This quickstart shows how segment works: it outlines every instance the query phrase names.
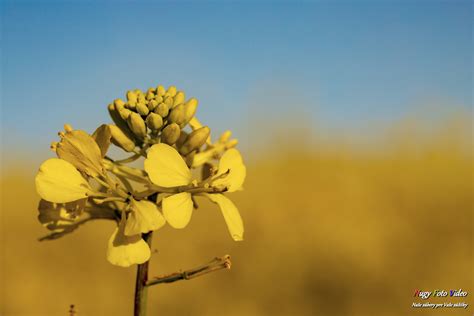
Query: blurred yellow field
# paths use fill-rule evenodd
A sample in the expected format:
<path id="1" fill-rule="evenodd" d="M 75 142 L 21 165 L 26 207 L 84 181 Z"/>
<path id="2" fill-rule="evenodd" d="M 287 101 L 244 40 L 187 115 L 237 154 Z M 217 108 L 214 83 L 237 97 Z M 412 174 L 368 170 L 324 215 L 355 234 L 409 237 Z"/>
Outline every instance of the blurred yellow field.
<path id="1" fill-rule="evenodd" d="M 380 135 L 372 145 L 357 146 L 334 137 L 332 142 L 316 143 L 310 148 L 288 143 L 270 144 L 247 160 L 248 174 L 244 191 L 236 193 L 233 198 L 245 222 L 245 241 L 238 243 L 232 241 L 216 206 L 204 200 L 198 200 L 200 207 L 187 228 L 180 231 L 165 227 L 154 235 L 151 275 L 159 275 L 195 266 L 213 257 L 228 254 L 232 256 L 232 268 L 192 280 L 154 287 L 149 290 L 149 315 L 164 315 L 438 315 L 435 310 L 414 310 L 411 306 L 415 289 L 454 289 L 473 290 L 472 256 L 473 192 L 473 159 L 470 135 L 471 120 L 446 120 L 424 133 L 399 123 L 389 135 Z M 35 192 L 33 178 L 38 165 L 17 163 L 2 171 L 2 283 L 1 304 L 4 315 L 67 315 L 70 303 L 75 305 L 79 315 L 130 315 L 132 311 L 135 270 L 111 266 L 105 259 L 106 242 L 114 228 L 112 223 L 100 221 L 84 225 L 77 232 L 53 242 L 38 242 L 37 238 L 48 232 L 36 220 L 38 198 Z M 469 314 L 469 310 L 451 310 L 450 315 Z M 473 301 L 470 293 L 464 301 L 471 305 Z"/>

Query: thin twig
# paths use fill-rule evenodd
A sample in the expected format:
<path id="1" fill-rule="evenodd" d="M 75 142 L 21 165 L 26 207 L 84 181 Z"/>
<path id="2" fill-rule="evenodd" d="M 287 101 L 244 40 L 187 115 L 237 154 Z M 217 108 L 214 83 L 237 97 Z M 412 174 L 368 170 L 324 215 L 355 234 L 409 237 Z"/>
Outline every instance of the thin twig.
<path id="1" fill-rule="evenodd" d="M 154 279 L 147 282 L 145 286 L 150 286 L 165 283 L 170 283 L 181 280 L 189 280 L 206 274 L 211 272 L 216 271 L 223 269 L 231 269 L 231 261 L 229 255 L 226 255 L 222 257 L 217 257 L 208 263 L 195 268 L 190 269 L 185 271 L 181 271 L 177 272 L 167 275 L 156 277 Z"/>

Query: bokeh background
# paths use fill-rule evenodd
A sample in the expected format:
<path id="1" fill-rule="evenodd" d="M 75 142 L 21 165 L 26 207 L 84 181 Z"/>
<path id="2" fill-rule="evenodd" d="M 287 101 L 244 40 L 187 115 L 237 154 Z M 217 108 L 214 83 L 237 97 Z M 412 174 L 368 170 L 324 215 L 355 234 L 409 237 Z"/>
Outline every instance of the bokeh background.
<path id="1" fill-rule="evenodd" d="M 214 136 L 227 129 L 233 130 L 249 168 L 244 191 L 232 195 L 246 223 L 245 242 L 232 242 L 218 209 L 204 201 L 187 228 L 179 231 L 166 227 L 155 235 L 151 274 L 158 275 L 198 265 L 217 255 L 232 254 L 233 268 L 193 280 L 150 288 L 149 315 L 472 315 L 472 305 L 467 309 L 413 310 L 414 290 L 460 289 L 470 292 L 464 299 L 432 300 L 473 303 L 473 285 L 472 2 L 467 0 L 437 1 L 240 1 L 224 2 L 72 1 L 1 1 L 1 13 L 1 246 L 0 315 L 66 315 L 70 304 L 75 304 L 79 315 L 128 315 L 132 313 L 135 270 L 113 267 L 105 261 L 106 244 L 114 224 L 96 221 L 57 241 L 39 243 L 37 239 L 48 232 L 36 221 L 38 198 L 32 180 L 41 161 L 54 155 L 48 148 L 65 122 L 91 133 L 100 123 L 109 122 L 105 105 L 130 89 L 173 84 L 201 101 L 197 116 L 212 128 Z"/>

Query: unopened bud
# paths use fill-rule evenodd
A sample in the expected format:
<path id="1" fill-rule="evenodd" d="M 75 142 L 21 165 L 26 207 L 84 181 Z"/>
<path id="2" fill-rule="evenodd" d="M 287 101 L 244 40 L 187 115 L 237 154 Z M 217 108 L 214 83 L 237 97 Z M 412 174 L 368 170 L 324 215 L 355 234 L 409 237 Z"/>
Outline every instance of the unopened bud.
<path id="1" fill-rule="evenodd" d="M 184 92 L 180 91 L 174 96 L 174 101 L 173 106 L 175 106 L 179 104 L 184 103 L 185 99 L 185 95 Z"/>
<path id="2" fill-rule="evenodd" d="M 167 104 L 169 108 L 173 108 L 173 104 L 174 102 L 173 98 L 169 96 L 165 96 L 163 102 L 163 103 Z"/>
<path id="3" fill-rule="evenodd" d="M 138 103 L 136 107 L 137 112 L 141 115 L 144 116 L 148 115 L 149 111 L 148 107 L 147 106 L 145 103 Z"/>
<path id="4" fill-rule="evenodd" d="M 179 150 L 179 151 L 182 155 L 186 155 L 190 153 L 192 151 L 200 148 L 206 141 L 209 136 L 210 132 L 210 131 L 209 127 L 205 126 L 201 128 L 196 130 L 189 134 L 185 141 L 183 145 Z"/>
<path id="5" fill-rule="evenodd" d="M 147 116 L 146 121 L 146 125 L 152 130 L 158 130 L 162 127 L 163 123 L 163 120 L 161 116 L 157 114 L 153 113 L 151 113 Z"/>
<path id="6" fill-rule="evenodd" d="M 148 91 L 146 95 L 146 100 L 150 100 L 154 98 L 154 94 L 150 91 Z"/>
<path id="7" fill-rule="evenodd" d="M 167 91 L 167 94 L 171 96 L 172 97 L 174 97 L 176 95 L 177 91 L 176 87 L 174 86 L 170 86 Z"/>
<path id="8" fill-rule="evenodd" d="M 171 112 L 169 115 L 169 121 L 173 123 L 175 123 L 179 125 L 183 123 L 185 120 L 185 106 L 184 104 L 180 104 L 171 110 Z"/>
<path id="9" fill-rule="evenodd" d="M 194 98 L 189 99 L 184 105 L 184 116 L 183 121 L 179 124 L 181 124 L 181 127 L 184 127 L 194 116 L 196 112 L 198 104 L 198 100 Z"/>
<path id="10" fill-rule="evenodd" d="M 161 141 L 166 144 L 171 145 L 175 144 L 178 139 L 179 139 L 180 133 L 180 128 L 177 124 L 173 123 L 164 128 L 161 133 Z"/>
<path id="11" fill-rule="evenodd" d="M 157 106 L 159 103 L 154 99 L 152 100 L 150 100 L 147 105 L 149 110 L 149 111 L 153 111 Z"/>
<path id="12" fill-rule="evenodd" d="M 164 95 L 166 92 L 165 88 L 161 85 L 160 84 L 157 88 L 157 95 L 160 96 L 164 96 Z"/>
<path id="13" fill-rule="evenodd" d="M 154 112 L 164 118 L 164 117 L 168 116 L 169 110 L 169 109 L 168 105 L 164 103 L 160 103 L 154 110 Z"/>
<path id="14" fill-rule="evenodd" d="M 219 139 L 219 142 L 224 143 L 226 143 L 230 138 L 232 134 L 233 133 L 229 130 L 228 130 L 221 134 L 221 135 Z"/>
<path id="15" fill-rule="evenodd" d="M 114 102 L 114 103 L 116 106 L 120 106 L 124 107 L 125 106 L 125 102 L 123 100 L 119 99 L 115 99 Z"/>
<path id="16" fill-rule="evenodd" d="M 158 104 L 163 102 L 164 98 L 162 96 L 158 96 L 158 94 L 154 99 Z"/>
<path id="17" fill-rule="evenodd" d="M 127 99 L 129 104 L 133 104 L 134 106 L 136 104 L 138 100 L 138 96 L 136 92 L 132 91 L 128 91 L 126 95 Z"/>
<path id="18" fill-rule="evenodd" d="M 126 121 L 133 112 L 131 110 L 124 108 L 118 111 L 119 114 L 122 119 L 122 120 Z"/>
<path id="19" fill-rule="evenodd" d="M 147 134 L 145 122 L 144 121 L 140 115 L 134 112 L 132 112 L 128 118 L 127 123 L 133 133 L 140 138 L 145 138 Z"/>
<path id="20" fill-rule="evenodd" d="M 128 152 L 132 152 L 133 151 L 135 147 L 135 143 L 119 128 L 115 125 L 109 125 L 109 126 L 111 134 L 111 139 L 112 143 Z"/>
<path id="21" fill-rule="evenodd" d="M 179 148 L 183 145 L 186 140 L 186 139 L 189 134 L 182 130 L 181 131 L 180 136 L 176 143 L 176 146 Z"/>
<path id="22" fill-rule="evenodd" d="M 119 128 L 131 138 L 133 138 L 133 136 L 130 131 L 126 122 L 122 117 L 118 111 L 117 112 L 116 105 L 114 104 L 109 104 L 108 107 L 109 114 L 111 117 L 113 121 L 117 126 Z M 122 109 L 130 112 L 132 112 L 124 108 Z"/>

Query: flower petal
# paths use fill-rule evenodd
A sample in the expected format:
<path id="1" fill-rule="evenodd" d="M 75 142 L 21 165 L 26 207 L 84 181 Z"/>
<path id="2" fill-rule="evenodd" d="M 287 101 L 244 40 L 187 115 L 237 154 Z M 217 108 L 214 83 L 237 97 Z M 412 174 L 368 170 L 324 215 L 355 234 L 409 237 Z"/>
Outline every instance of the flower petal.
<path id="1" fill-rule="evenodd" d="M 221 158 L 219 162 L 218 172 L 216 176 L 220 176 L 228 172 L 228 174 L 212 182 L 213 186 L 218 186 L 227 187 L 228 192 L 233 192 L 239 190 L 241 188 L 246 176 L 246 169 L 239 151 L 233 148 L 226 151 Z"/>
<path id="2" fill-rule="evenodd" d="M 52 158 L 45 161 L 40 167 L 35 179 L 36 189 L 41 198 L 48 201 L 58 203 L 64 203 L 86 198 L 91 189 L 87 182 L 72 164 L 64 160 L 55 158 Z"/>
<path id="3" fill-rule="evenodd" d="M 57 146 L 56 152 L 59 158 L 66 160 L 76 167 L 77 169 L 82 171 L 91 176 L 96 176 L 103 173 L 102 156 L 101 151 L 96 141 L 88 134 L 84 131 L 80 130 L 74 130 L 66 133 Z"/>
<path id="4" fill-rule="evenodd" d="M 166 144 L 162 143 L 152 146 L 148 152 L 147 158 L 144 163 L 144 168 L 153 183 L 159 186 L 166 187 L 173 187 L 187 185 L 191 182 L 191 173 L 184 160 L 174 148 Z"/>
<path id="5" fill-rule="evenodd" d="M 93 134 L 92 137 L 96 142 L 101 152 L 101 157 L 103 158 L 106 154 L 111 143 L 111 133 L 110 128 L 107 124 L 103 124 L 97 128 Z"/>
<path id="6" fill-rule="evenodd" d="M 193 209 L 193 203 L 191 198 L 191 194 L 186 192 L 181 193 L 172 195 L 164 198 L 162 202 L 163 208 L 163 214 L 167 222 L 174 228 L 180 229 L 185 227 L 190 221 Z"/>
<path id="7" fill-rule="evenodd" d="M 132 206 L 132 212 L 129 214 L 124 231 L 125 235 L 130 236 L 138 234 L 156 230 L 162 227 L 166 223 L 165 219 L 159 210 L 156 204 L 152 202 L 144 200 L 142 201 L 138 201 L 132 200 L 131 204 Z"/>
<path id="8" fill-rule="evenodd" d="M 221 194 L 205 194 L 211 201 L 218 204 L 221 210 L 223 215 L 229 231 L 232 237 L 235 241 L 239 241 L 243 240 L 243 236 L 244 232 L 243 222 L 238 210 L 231 200 L 225 196 Z"/>
<path id="9" fill-rule="evenodd" d="M 151 253 L 150 249 L 147 243 L 142 239 L 140 234 L 131 236 L 127 236 L 124 234 L 125 222 L 123 217 L 118 228 L 117 227 L 109 240 L 106 256 L 109 262 L 115 265 L 123 267 L 128 267 L 134 264 L 141 264 L 149 260 Z"/>

